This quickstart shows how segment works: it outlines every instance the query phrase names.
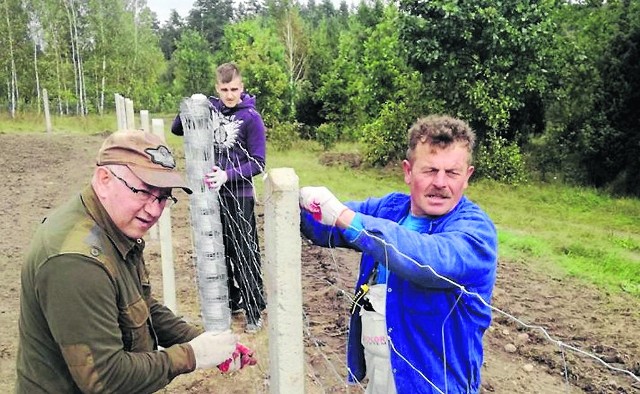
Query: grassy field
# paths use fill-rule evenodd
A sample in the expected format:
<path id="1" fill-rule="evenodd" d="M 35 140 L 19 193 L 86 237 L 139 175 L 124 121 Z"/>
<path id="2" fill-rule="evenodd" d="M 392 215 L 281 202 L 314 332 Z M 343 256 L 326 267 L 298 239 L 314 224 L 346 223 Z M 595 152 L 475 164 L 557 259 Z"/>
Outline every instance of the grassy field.
<path id="1" fill-rule="evenodd" d="M 640 199 L 614 198 L 592 189 L 570 187 L 554 184 L 531 184 L 515 187 L 480 180 L 472 182 L 466 194 L 492 216 L 499 232 L 499 250 L 501 259 L 515 263 L 525 263 L 558 276 L 572 275 L 611 291 L 622 291 L 640 297 Z M 268 148 L 268 169 L 289 167 L 294 169 L 299 178 L 300 185 L 326 185 L 342 200 L 361 199 L 370 196 L 380 196 L 395 190 L 406 191 L 400 167 L 382 169 L 352 169 L 345 166 L 323 166 L 319 159 L 324 154 L 317 144 L 306 142 L 287 152 Z M 53 122 L 54 134 L 69 133 L 90 133 L 112 131 L 116 128 L 115 116 L 111 115 L 102 117 L 74 118 L 55 118 Z M 0 116 L 0 132 L 44 132 L 44 122 L 41 116 L 20 117 L 15 120 Z M 160 115 L 150 114 L 150 118 L 163 118 L 169 145 L 175 149 L 181 149 L 181 140 L 168 132 L 173 114 Z M 339 145 L 336 150 L 358 151 L 354 146 Z M 256 182 L 259 194 L 263 182 Z"/>

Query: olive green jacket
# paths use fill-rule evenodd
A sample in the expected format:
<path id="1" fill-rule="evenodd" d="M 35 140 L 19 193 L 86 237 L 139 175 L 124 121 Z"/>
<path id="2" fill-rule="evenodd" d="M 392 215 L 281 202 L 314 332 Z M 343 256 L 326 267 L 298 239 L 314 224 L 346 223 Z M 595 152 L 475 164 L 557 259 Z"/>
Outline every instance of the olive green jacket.
<path id="1" fill-rule="evenodd" d="M 21 393 L 146 393 L 155 391 L 167 385 L 175 376 L 195 370 L 195 359 L 192 348 L 185 343 L 198 335 L 202 331 L 180 319 L 151 296 L 149 280 L 143 257 L 144 240 L 131 240 L 119 231 L 102 206 L 91 187 L 87 187 L 83 192 L 45 218 L 35 234 L 22 269 L 16 392 Z"/>

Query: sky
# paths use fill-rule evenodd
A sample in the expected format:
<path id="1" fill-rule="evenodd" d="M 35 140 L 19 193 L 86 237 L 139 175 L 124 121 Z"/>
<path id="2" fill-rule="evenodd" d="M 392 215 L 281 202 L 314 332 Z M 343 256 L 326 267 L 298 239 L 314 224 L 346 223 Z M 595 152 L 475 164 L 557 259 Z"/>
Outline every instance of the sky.
<path id="1" fill-rule="evenodd" d="M 182 0 L 178 1 L 172 0 L 147 0 L 147 5 L 150 9 L 156 13 L 158 17 L 158 21 L 162 23 L 168 19 L 172 9 L 174 9 L 183 17 L 187 16 L 193 5 L 194 1 L 192 0 Z"/>
<path id="2" fill-rule="evenodd" d="M 182 17 L 186 17 L 193 6 L 194 0 L 147 0 L 148 7 L 157 14 L 158 20 L 161 23 L 168 19 L 172 9 L 175 9 Z M 334 5 L 338 7 L 340 3 L 340 0 L 333 0 Z M 356 3 L 356 0 L 350 0 L 346 3 L 351 4 Z M 319 3 L 317 0 L 315 4 Z"/>

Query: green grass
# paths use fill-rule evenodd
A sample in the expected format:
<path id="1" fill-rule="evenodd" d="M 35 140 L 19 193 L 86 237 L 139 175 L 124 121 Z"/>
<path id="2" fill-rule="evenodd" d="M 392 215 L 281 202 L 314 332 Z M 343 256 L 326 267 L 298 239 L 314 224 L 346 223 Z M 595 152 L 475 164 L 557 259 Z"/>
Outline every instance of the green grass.
<path id="1" fill-rule="evenodd" d="M 516 263 L 524 263 L 555 276 L 569 275 L 584 280 L 611 291 L 623 291 L 640 297 L 640 199 L 613 198 L 588 188 L 580 188 L 557 185 L 536 184 L 514 187 L 487 181 L 471 182 L 467 195 L 481 206 L 495 221 L 499 234 L 499 251 L 501 259 Z M 322 166 L 319 162 L 321 151 L 313 146 L 306 145 L 303 149 L 296 149 L 285 152 L 269 151 L 269 168 L 288 167 L 294 168 L 300 179 L 300 185 L 326 185 L 341 199 L 362 199 L 368 196 L 380 196 L 392 191 L 407 191 L 400 167 L 390 170 L 371 169 L 355 171 L 351 169 Z"/>
<path id="2" fill-rule="evenodd" d="M 102 116 L 98 115 L 89 115 L 85 117 L 77 116 L 52 116 L 52 134 L 72 134 L 76 133 L 85 134 L 90 134 L 101 133 L 107 131 L 114 131 L 118 128 L 115 113 L 109 113 Z M 14 120 L 5 112 L 0 115 L 0 132 L 5 133 L 14 133 L 27 132 L 46 133 L 46 128 L 44 114 L 18 114 Z M 149 113 L 149 119 L 164 119 L 165 134 L 170 134 L 169 130 L 175 114 L 159 114 Z M 136 114 L 136 122 L 139 122 L 139 114 Z M 136 123 L 136 127 L 140 127 L 139 123 Z"/>
<path id="3" fill-rule="evenodd" d="M 543 270 L 560 270 L 564 274 L 580 278 L 611 291 L 624 291 L 640 297 L 640 199 L 613 198 L 592 189 L 540 184 L 513 187 L 487 182 L 479 182 L 471 187 L 468 194 L 484 208 L 494 220 L 499 232 L 500 257 L 505 259 L 526 262 Z"/>
<path id="4" fill-rule="evenodd" d="M 376 169 L 355 170 L 344 166 L 325 166 L 320 163 L 320 157 L 323 153 L 317 145 L 305 141 L 302 147 L 284 152 L 269 150 L 267 169 L 287 167 L 294 169 L 299 179 L 299 186 L 325 186 L 332 190 L 336 196 L 343 200 L 363 199 L 369 196 L 381 196 L 395 190 L 406 190 L 400 169 L 396 172 L 383 171 Z M 336 148 L 341 151 L 347 151 L 343 145 Z"/>
<path id="5" fill-rule="evenodd" d="M 62 134 L 77 133 L 92 134 L 107 131 L 113 131 L 117 128 L 117 124 L 115 114 L 109 114 L 104 116 L 92 115 L 86 117 L 74 116 L 64 116 L 66 117 L 52 116 L 52 134 Z M 6 133 L 25 132 L 37 132 L 46 133 L 46 128 L 44 114 L 18 114 L 14 120 L 4 112 L 0 117 L 0 132 Z"/>
<path id="6" fill-rule="evenodd" d="M 500 258 L 512 264 L 524 264 L 556 276 L 572 276 L 597 285 L 609 291 L 622 291 L 640 297 L 640 199 L 614 198 L 592 189 L 543 184 L 531 184 L 515 187 L 487 181 L 471 182 L 467 195 L 481 206 L 493 219 L 498 229 Z M 381 196 L 392 191 L 407 191 L 401 168 L 356 170 L 340 166 L 328 167 L 321 165 L 319 159 L 323 152 L 316 143 L 301 142 L 300 147 L 287 151 L 278 151 L 269 147 L 267 170 L 284 167 L 293 168 L 299 178 L 299 186 L 316 185 L 328 186 L 341 200 L 363 199 L 369 196 Z M 116 126 L 115 115 L 104 116 L 54 118 L 54 133 L 92 133 L 115 130 Z M 6 116 L 0 117 L 0 132 L 44 132 L 43 116 L 23 116 L 13 121 Z M 168 144 L 175 150 L 182 150 L 182 140 L 168 132 L 174 114 L 158 115 L 150 113 L 150 118 L 163 118 Z M 335 151 L 358 151 L 358 146 L 340 144 Z M 259 196 L 262 191 L 262 183 L 257 177 L 256 184 Z"/>

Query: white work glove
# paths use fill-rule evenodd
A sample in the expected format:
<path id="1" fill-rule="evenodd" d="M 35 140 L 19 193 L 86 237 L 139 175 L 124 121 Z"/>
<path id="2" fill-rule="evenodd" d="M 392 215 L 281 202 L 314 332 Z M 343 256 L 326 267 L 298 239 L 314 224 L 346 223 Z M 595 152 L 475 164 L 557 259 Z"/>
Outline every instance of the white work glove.
<path id="1" fill-rule="evenodd" d="M 195 356 L 197 369 L 204 369 L 216 366 L 231 358 L 236 348 L 238 337 L 229 330 L 222 333 L 205 332 L 190 341 L 189 344 L 192 348 Z"/>
<path id="2" fill-rule="evenodd" d="M 348 208 L 343 204 L 325 187 L 304 187 L 300 189 L 300 206 L 312 213 L 315 220 L 327 225 L 334 225 L 339 215 Z"/>
<path id="3" fill-rule="evenodd" d="M 226 172 L 217 166 L 212 167 L 212 172 L 205 174 L 204 183 L 211 189 L 218 191 L 227 180 L 228 178 Z"/>

